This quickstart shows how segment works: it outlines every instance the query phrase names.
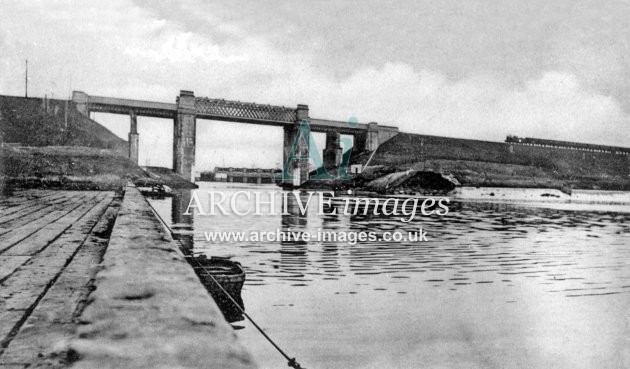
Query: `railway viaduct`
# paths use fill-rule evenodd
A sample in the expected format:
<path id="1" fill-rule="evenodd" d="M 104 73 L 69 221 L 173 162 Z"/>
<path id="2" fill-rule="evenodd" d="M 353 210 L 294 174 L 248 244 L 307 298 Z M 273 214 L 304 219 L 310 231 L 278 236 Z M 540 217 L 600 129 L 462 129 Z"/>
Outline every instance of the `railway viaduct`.
<path id="1" fill-rule="evenodd" d="M 286 162 L 301 123 L 307 121 L 312 132 L 322 132 L 326 134 L 326 142 L 323 158 L 325 168 L 337 167 L 341 161 L 342 153 L 340 142 L 340 134 L 350 135 L 354 137 L 354 152 L 373 151 L 382 143 L 399 133 L 397 127 L 379 125 L 375 122 L 350 124 L 346 122 L 320 119 L 310 117 L 308 105 L 300 104 L 295 108 L 200 97 L 196 97 L 192 91 L 182 90 L 174 103 L 169 103 L 137 100 L 89 95 L 80 91 L 73 91 L 72 100 L 80 112 L 88 116 L 93 112 L 98 112 L 129 115 L 130 119 L 129 144 L 129 158 L 138 164 L 139 136 L 137 129 L 137 117 L 142 116 L 174 119 L 173 150 L 173 170 L 185 179 L 192 180 L 195 162 L 196 132 L 197 119 L 204 119 L 284 127 L 284 162 Z M 308 180 L 309 168 L 308 159 L 296 159 L 291 163 L 290 170 L 294 178 L 292 185 L 299 186 Z M 309 146 L 304 139 L 299 141 L 298 152 L 305 157 L 309 152 Z"/>

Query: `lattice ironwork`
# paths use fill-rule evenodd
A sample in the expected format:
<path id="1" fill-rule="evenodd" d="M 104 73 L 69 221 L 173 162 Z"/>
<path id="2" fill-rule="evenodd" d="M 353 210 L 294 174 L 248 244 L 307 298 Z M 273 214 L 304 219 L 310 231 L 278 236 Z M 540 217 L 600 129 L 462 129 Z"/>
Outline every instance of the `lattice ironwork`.
<path id="1" fill-rule="evenodd" d="M 285 122 L 293 123 L 296 119 L 296 114 L 295 109 L 279 106 L 266 105 L 220 99 L 200 98 L 196 98 L 195 103 L 195 108 L 197 115 L 203 115 L 238 119 Z"/>

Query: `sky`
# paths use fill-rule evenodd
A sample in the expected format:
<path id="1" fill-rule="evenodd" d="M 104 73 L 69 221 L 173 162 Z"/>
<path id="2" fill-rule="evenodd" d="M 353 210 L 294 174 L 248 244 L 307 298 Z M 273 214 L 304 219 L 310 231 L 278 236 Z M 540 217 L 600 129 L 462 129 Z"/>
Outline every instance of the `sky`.
<path id="1" fill-rule="evenodd" d="M 517 1 L 345 1 L 210 1 L 202 0 L 163 2 L 121 0 L 103 1 L 0 1 L 0 6 L 0 94 L 24 95 L 24 60 L 29 59 L 29 95 L 67 98 L 74 89 L 95 95 L 173 102 L 181 90 L 193 90 L 195 95 L 288 106 L 308 103 L 311 117 L 339 120 L 355 117 L 361 122 L 395 125 L 405 132 L 499 141 L 509 134 L 630 147 L 630 1 L 521 0 Z M 282 161 L 282 131 L 278 128 L 197 120 L 197 170 L 221 166 L 275 167 Z M 172 121 L 140 117 L 139 121 L 141 165 L 172 165 Z M 129 117 L 96 113 L 93 117 L 126 140 L 129 127 Z M 321 150 L 323 136 L 315 137 Z"/>

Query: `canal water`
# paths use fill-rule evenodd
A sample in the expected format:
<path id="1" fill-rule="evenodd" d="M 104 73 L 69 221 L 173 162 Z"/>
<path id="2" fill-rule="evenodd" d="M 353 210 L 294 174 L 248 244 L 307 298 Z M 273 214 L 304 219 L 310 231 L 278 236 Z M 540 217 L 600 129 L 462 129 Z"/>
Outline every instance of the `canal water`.
<path id="1" fill-rule="evenodd" d="M 630 366 L 630 208 L 604 205 L 581 206 L 573 204 L 451 202 L 446 216 L 418 216 L 408 224 L 387 216 L 318 215 L 315 207 L 302 217 L 293 202 L 287 205 L 291 215 L 241 216 L 183 216 L 192 195 L 187 191 L 172 198 L 150 200 L 152 204 L 185 244 L 210 256 L 229 256 L 242 263 L 248 274 L 242 295 L 247 311 L 286 352 L 307 368 L 620 368 Z M 422 226 L 429 242 L 360 242 L 356 244 L 326 241 L 250 242 L 246 241 L 208 242 L 204 232 L 229 231 L 265 231 L 288 230 L 315 233 L 319 230 L 339 232 L 373 231 L 377 232 L 414 231 Z M 248 321 L 234 323 L 244 328 L 235 331 L 263 368 L 286 368 L 286 362 Z M 278 190 L 274 187 L 213 183 L 201 183 L 197 193 L 202 204 L 208 204 L 208 191 L 222 192 L 228 196 L 238 191 Z M 279 197 L 277 207 L 284 205 Z"/>

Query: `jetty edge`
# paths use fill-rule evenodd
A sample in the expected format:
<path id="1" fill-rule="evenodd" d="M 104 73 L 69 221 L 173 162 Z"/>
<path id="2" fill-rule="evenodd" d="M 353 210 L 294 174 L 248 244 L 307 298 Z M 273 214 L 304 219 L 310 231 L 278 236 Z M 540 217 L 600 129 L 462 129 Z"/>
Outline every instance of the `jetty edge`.
<path id="1" fill-rule="evenodd" d="M 95 276 L 96 289 L 89 297 L 87 306 L 81 315 L 78 336 L 70 341 L 68 347 L 77 359 L 71 368 L 206 368 L 244 369 L 257 367 L 248 351 L 238 341 L 233 329 L 226 321 L 216 304 L 208 294 L 174 241 L 156 217 L 147 201 L 132 184 L 128 184 L 110 238 L 109 245 L 103 259 L 101 269 Z"/>

